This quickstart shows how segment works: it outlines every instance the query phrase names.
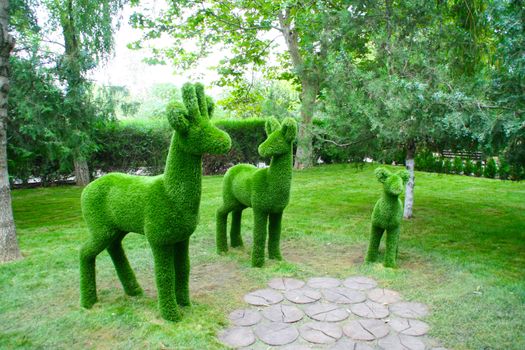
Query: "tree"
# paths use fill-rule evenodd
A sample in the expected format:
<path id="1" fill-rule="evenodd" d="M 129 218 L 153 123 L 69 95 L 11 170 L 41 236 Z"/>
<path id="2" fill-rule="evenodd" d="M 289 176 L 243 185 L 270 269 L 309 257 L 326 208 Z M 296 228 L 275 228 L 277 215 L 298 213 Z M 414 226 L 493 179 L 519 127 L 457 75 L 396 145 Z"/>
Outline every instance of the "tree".
<path id="1" fill-rule="evenodd" d="M 21 258 L 21 256 L 16 236 L 16 230 L 13 216 L 7 164 L 7 138 L 5 124 L 7 116 L 8 106 L 8 102 L 7 95 L 9 91 L 9 62 L 10 54 L 15 44 L 14 39 L 9 33 L 8 29 L 9 15 L 9 0 L 1 0 L 0 3 L 0 104 L 0 263 L 9 261 Z"/>
<path id="2" fill-rule="evenodd" d="M 151 18 L 146 14 L 135 14 L 132 18 L 135 27 L 147 30 L 143 40 L 154 39 L 167 32 L 174 40 L 173 45 L 166 49 L 155 49 L 154 53 L 161 55 L 152 62 L 169 60 L 181 68 L 186 68 L 196 63 L 200 58 L 210 54 L 218 47 L 227 48 L 232 53 L 220 62 L 219 73 L 221 74 L 220 85 L 230 85 L 242 89 L 246 87 L 243 81 L 245 72 L 263 70 L 271 76 L 295 80 L 300 86 L 301 114 L 295 168 L 310 167 L 313 163 L 312 132 L 312 122 L 320 91 L 325 81 L 323 70 L 326 55 L 332 43 L 330 32 L 339 30 L 332 25 L 332 20 L 341 10 L 346 10 L 345 1 L 308 1 L 302 0 L 257 2 L 245 0 L 211 1 L 171 1 L 169 9 L 157 18 Z M 285 38 L 286 51 L 282 54 L 275 42 L 280 36 Z M 187 50 L 186 39 L 198 39 L 195 50 Z M 279 68 L 268 66 L 272 59 L 278 63 Z M 142 47 L 142 42 L 137 42 L 133 46 L 137 48 Z"/>

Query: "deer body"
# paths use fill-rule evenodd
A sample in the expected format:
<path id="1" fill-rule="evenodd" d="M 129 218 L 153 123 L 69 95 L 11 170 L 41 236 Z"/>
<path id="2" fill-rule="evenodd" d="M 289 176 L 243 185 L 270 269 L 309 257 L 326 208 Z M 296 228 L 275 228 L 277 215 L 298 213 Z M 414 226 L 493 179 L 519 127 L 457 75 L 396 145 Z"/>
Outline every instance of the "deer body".
<path id="1" fill-rule="evenodd" d="M 202 85 L 185 84 L 183 88 L 184 107 L 174 104 L 168 106 L 168 118 L 174 130 L 164 174 L 159 176 L 149 177 L 114 173 L 106 175 L 89 184 L 83 191 L 81 201 L 83 214 L 90 233 L 90 238 L 82 247 L 80 253 L 80 274 L 81 306 L 89 308 L 97 301 L 95 270 L 95 258 L 102 250 L 107 249 L 112 259 L 125 291 L 129 295 L 138 295 L 142 292 L 123 250 L 121 242 L 127 233 L 134 232 L 145 235 L 151 247 L 155 262 L 155 270 L 159 307 L 162 317 L 168 320 L 175 321 L 181 317 L 177 305 L 189 305 L 189 239 L 197 225 L 201 191 L 202 153 L 226 153 L 232 143 L 227 134 L 210 124 L 208 117 L 214 107 L 207 104 Z"/>
<path id="2" fill-rule="evenodd" d="M 294 120 L 289 118 L 284 121 L 280 130 L 278 121 L 274 119 L 267 123 L 266 128 L 269 137 L 259 148 L 259 153 L 263 156 L 272 156 L 269 168 L 259 169 L 252 165 L 240 164 L 228 169 L 223 181 L 223 205 L 217 210 L 217 248 L 219 253 L 228 251 L 228 245 L 226 233 L 228 213 L 232 212 L 232 222 L 230 234 L 231 243 L 232 247 L 243 246 L 240 230 L 242 211 L 249 206 L 254 210 L 254 239 L 252 251 L 252 265 L 260 267 L 264 264 L 264 255 L 266 238 L 268 234 L 268 252 L 271 259 L 282 259 L 280 248 L 280 241 L 282 214 L 289 202 L 293 161 L 293 144 L 296 134 L 296 124 Z"/>

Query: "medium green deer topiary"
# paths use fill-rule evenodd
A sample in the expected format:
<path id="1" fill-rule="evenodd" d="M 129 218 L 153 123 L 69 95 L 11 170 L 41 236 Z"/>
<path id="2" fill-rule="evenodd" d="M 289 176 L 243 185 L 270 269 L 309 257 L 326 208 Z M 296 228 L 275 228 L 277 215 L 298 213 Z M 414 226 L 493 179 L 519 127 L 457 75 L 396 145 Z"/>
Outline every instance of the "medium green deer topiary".
<path id="1" fill-rule="evenodd" d="M 223 182 L 223 204 L 217 211 L 217 223 L 216 241 L 218 253 L 226 252 L 228 248 L 227 235 L 227 216 L 232 211 L 232 221 L 230 235 L 232 247 L 243 246 L 240 230 L 242 211 L 248 207 L 252 207 L 254 214 L 254 225 L 252 255 L 252 266 L 261 267 L 264 263 L 264 257 L 266 237 L 268 232 L 268 248 L 269 258 L 281 260 L 280 244 L 281 226 L 283 211 L 289 202 L 290 191 L 292 176 L 293 154 L 293 143 L 297 134 L 297 122 L 291 118 L 285 118 L 281 126 L 276 118 L 270 118 L 264 126 L 268 137 L 258 148 L 259 154 L 263 157 L 272 157 L 269 168 L 259 169 L 252 165 L 246 164 L 239 164 L 229 169 L 225 175 Z"/>
<path id="2" fill-rule="evenodd" d="M 403 204 L 399 198 L 409 178 L 409 174 L 407 170 L 403 170 L 393 173 L 382 167 L 375 169 L 375 174 L 378 179 L 383 185 L 383 193 L 380 199 L 376 203 L 372 215 L 372 224 L 370 241 L 366 258 L 366 262 L 372 262 L 376 261 L 378 257 L 380 241 L 384 232 L 386 231 L 386 247 L 384 263 L 384 267 L 396 267 L 396 262 L 401 221 L 403 216 Z"/>
<path id="3" fill-rule="evenodd" d="M 228 151 L 232 143 L 228 135 L 211 124 L 209 118 L 213 111 L 213 102 L 204 93 L 203 85 L 186 83 L 182 90 L 184 104 L 172 101 L 167 108 L 167 114 L 170 125 L 174 130 L 164 174 L 152 177 L 134 176 L 118 173 L 108 174 L 94 181 L 85 188 L 81 198 L 82 212 L 90 233 L 90 238 L 80 249 L 80 281 L 81 305 L 88 309 L 97 301 L 95 267 L 96 256 L 103 250 L 107 249 L 126 293 L 131 296 L 141 294 L 141 289 L 125 255 L 121 242 L 127 233 L 134 232 L 145 235 L 153 252 L 159 309 L 162 317 L 167 320 L 175 321 L 180 318 L 178 305 L 190 305 L 188 284 L 189 278 L 189 238 L 196 228 L 201 194 L 202 158 L 203 153 L 220 154 Z"/>

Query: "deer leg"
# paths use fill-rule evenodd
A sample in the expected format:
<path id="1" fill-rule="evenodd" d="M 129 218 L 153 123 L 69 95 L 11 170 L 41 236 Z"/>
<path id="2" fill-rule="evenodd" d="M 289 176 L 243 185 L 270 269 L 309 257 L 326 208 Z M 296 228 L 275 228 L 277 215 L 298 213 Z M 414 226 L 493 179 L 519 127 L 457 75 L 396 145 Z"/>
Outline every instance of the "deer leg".
<path id="1" fill-rule="evenodd" d="M 173 246 L 167 245 L 152 245 L 152 250 L 154 259 L 156 283 L 158 292 L 158 304 L 161 316 L 168 321 L 178 321 L 181 317 L 176 301 L 175 292 L 175 276 Z"/>
<path id="2" fill-rule="evenodd" d="M 127 295 L 133 296 L 142 295 L 142 290 L 140 286 L 130 265 L 122 246 L 122 240 L 126 234 L 124 234 L 115 240 L 108 246 L 107 250 L 113 262 L 118 276 L 123 286 L 124 290 Z"/>
<path id="3" fill-rule="evenodd" d="M 384 266 L 394 268 L 396 267 L 396 260 L 398 247 L 400 228 L 398 227 L 387 230 L 386 241 L 386 251 L 385 255 Z"/>
<path id="4" fill-rule="evenodd" d="M 268 214 L 264 212 L 254 210 L 254 231 L 252 253 L 252 260 L 251 262 L 253 267 L 262 267 L 265 259 L 264 255 L 266 238 L 267 232 Z"/>
<path id="5" fill-rule="evenodd" d="M 269 224 L 268 233 L 269 231 L 268 246 L 269 258 L 271 259 L 282 260 L 280 249 L 281 221 L 282 223 L 282 212 L 280 213 L 274 213 L 269 215 Z"/>
<path id="6" fill-rule="evenodd" d="M 234 210 L 232 213 L 232 221 L 230 230 L 230 234 L 231 246 L 234 247 L 239 247 L 243 246 L 243 243 L 241 235 L 241 224 L 242 212 L 243 208 L 238 210 Z"/>
<path id="7" fill-rule="evenodd" d="M 368 262 L 374 262 L 377 260 L 379 252 L 379 247 L 382 236 L 384 232 L 384 229 L 380 228 L 381 227 L 372 226 L 369 245 L 367 255 L 365 261 Z"/>
<path id="8" fill-rule="evenodd" d="M 227 230 L 227 219 L 229 211 L 223 206 L 218 209 L 216 215 L 216 241 L 217 253 L 221 254 L 228 251 Z"/>
<path id="9" fill-rule="evenodd" d="M 189 251 L 189 238 L 181 242 L 175 244 L 174 251 L 175 284 L 176 300 L 179 305 L 184 306 L 190 306 L 189 285 L 190 266 Z"/>
<path id="10" fill-rule="evenodd" d="M 96 257 L 101 252 L 109 245 L 113 236 L 106 232 L 90 229 L 92 234 L 91 239 L 82 246 L 80 250 L 80 302 L 81 306 L 89 309 L 97 302 L 96 279 Z"/>

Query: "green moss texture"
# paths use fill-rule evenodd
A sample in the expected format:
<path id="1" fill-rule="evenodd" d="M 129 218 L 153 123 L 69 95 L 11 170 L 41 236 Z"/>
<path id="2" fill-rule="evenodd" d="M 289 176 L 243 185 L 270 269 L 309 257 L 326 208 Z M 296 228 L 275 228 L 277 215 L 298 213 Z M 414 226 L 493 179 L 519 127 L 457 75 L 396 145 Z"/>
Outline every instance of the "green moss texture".
<path id="1" fill-rule="evenodd" d="M 266 123 L 265 127 L 268 137 L 258 148 L 259 154 L 263 157 L 271 157 L 271 162 L 268 168 L 260 169 L 248 164 L 239 164 L 229 169 L 225 175 L 223 182 L 223 204 L 217 211 L 217 220 L 216 241 L 218 253 L 226 252 L 228 248 L 227 233 L 227 222 L 228 214 L 232 213 L 230 237 L 232 247 L 238 247 L 243 245 L 240 231 L 242 211 L 248 207 L 253 208 L 254 216 L 254 225 L 252 255 L 252 266 L 260 267 L 264 264 L 266 239 L 268 235 L 268 251 L 270 259 L 282 259 L 280 247 L 281 224 L 283 212 L 289 202 L 292 175 L 293 155 L 293 144 L 297 134 L 297 122 L 291 118 L 284 119 L 281 126 L 276 118 L 269 118 Z"/>
<path id="2" fill-rule="evenodd" d="M 190 305 L 189 291 L 188 286 L 190 265 L 188 252 L 190 236 L 197 226 L 201 193 L 202 155 L 206 153 L 215 154 L 227 153 L 231 145 L 230 137 L 223 131 L 212 125 L 209 119 L 213 111 L 213 102 L 205 95 L 203 85 L 186 83 L 182 88 L 183 103 L 173 102 L 168 105 L 167 114 L 170 124 L 174 130 L 165 168 L 164 174 L 152 177 L 130 175 L 119 173 L 110 173 L 94 181 L 83 190 L 81 198 L 82 212 L 90 233 L 89 239 L 82 246 L 80 252 L 80 281 L 81 305 L 89 309 L 97 300 L 95 268 L 95 259 L 100 252 L 106 249 L 114 263 L 119 278 L 127 295 L 136 295 L 141 293 L 141 289 L 125 255 L 122 245 L 122 240 L 130 231 L 145 235 L 153 252 L 159 309 L 163 318 L 172 321 L 180 319 L 179 305 Z"/>
<path id="3" fill-rule="evenodd" d="M 372 225 L 369 245 L 366 258 L 366 262 L 374 262 L 378 259 L 380 240 L 386 230 L 386 246 L 384 262 L 384 267 L 396 267 L 396 258 L 397 258 L 400 227 L 403 215 L 403 204 L 399 197 L 402 193 L 405 186 L 409 178 L 409 174 L 407 170 L 403 170 L 393 173 L 382 167 L 375 169 L 375 174 L 379 182 L 383 183 L 383 193 L 380 199 L 376 203 L 372 215 Z"/>

